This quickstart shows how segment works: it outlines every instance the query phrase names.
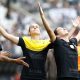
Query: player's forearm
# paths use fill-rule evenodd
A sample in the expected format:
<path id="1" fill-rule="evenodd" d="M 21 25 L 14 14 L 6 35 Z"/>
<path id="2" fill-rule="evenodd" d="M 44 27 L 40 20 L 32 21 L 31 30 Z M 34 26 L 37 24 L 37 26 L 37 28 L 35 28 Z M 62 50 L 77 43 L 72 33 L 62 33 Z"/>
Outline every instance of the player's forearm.
<path id="1" fill-rule="evenodd" d="M 71 37 L 75 32 L 77 29 L 78 28 L 74 27 L 70 30 L 68 37 L 71 38 Z"/>
<path id="2" fill-rule="evenodd" d="M 72 20 L 73 27 L 69 33 L 69 39 L 73 34 L 74 36 L 75 32 L 77 32 L 76 35 L 77 35 L 80 29 L 80 25 L 79 27 L 80 23 L 80 17 L 78 16 L 73 22 Z"/>
<path id="3" fill-rule="evenodd" d="M 71 36 L 75 34 L 76 31 L 78 33 L 80 29 L 79 30 L 79 26 L 74 26 L 73 24 L 73 27 L 70 31 L 68 37 L 71 38 Z M 76 35 L 77 35 L 77 34 L 76 33 Z"/>
<path id="4" fill-rule="evenodd" d="M 51 29 L 49 24 L 45 17 L 44 13 L 40 5 L 40 3 L 38 3 L 39 7 L 39 10 L 42 21 L 45 28 L 50 38 L 51 42 L 55 41 L 56 37 L 53 30 Z"/>
<path id="5" fill-rule="evenodd" d="M 5 37 L 7 39 L 16 44 L 18 43 L 19 39 L 20 38 L 16 37 L 15 36 L 10 34 L 6 32 L 6 30 L 0 27 L 0 31 L 1 35 Z"/>
<path id="6" fill-rule="evenodd" d="M 6 30 L 0 27 L 0 31 L 1 35 L 5 37 L 6 39 L 11 40 L 11 39 L 10 36 L 11 38 L 10 34 L 7 33 Z"/>
<path id="7" fill-rule="evenodd" d="M 76 37 L 76 38 L 79 43 L 80 39 L 80 31 L 79 31 Z"/>
<path id="8" fill-rule="evenodd" d="M 0 62 L 10 62 L 15 63 L 15 59 L 10 58 L 5 56 L 1 56 L 0 54 Z"/>
<path id="9" fill-rule="evenodd" d="M 53 30 L 51 29 L 49 24 L 48 23 L 48 22 L 43 14 L 42 16 L 41 14 L 41 18 L 44 26 L 49 36 L 51 41 L 53 42 L 56 38 L 56 37 Z"/>
<path id="10" fill-rule="evenodd" d="M 22 65 L 21 63 L 16 60 L 18 59 L 14 59 L 4 56 L 0 56 L 0 62 L 4 62 L 15 63 Z"/>
<path id="11" fill-rule="evenodd" d="M 23 65 L 27 67 L 29 67 L 29 64 L 23 61 L 22 59 L 24 59 L 24 57 L 19 57 L 21 58 L 13 59 L 5 56 L 1 56 L 0 54 L 0 62 L 3 62 L 14 63 L 21 65 Z"/>
<path id="12" fill-rule="evenodd" d="M 6 30 L 1 27 L 0 26 L 0 30 L 1 36 L 2 34 L 5 38 L 7 34 Z"/>

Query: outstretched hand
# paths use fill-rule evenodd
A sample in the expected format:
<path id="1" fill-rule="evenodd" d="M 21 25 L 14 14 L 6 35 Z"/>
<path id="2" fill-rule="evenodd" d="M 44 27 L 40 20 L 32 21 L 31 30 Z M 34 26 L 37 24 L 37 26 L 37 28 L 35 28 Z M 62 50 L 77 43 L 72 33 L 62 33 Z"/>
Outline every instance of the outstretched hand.
<path id="1" fill-rule="evenodd" d="M 29 64 L 25 62 L 24 63 L 24 59 L 27 57 L 20 57 L 16 59 L 15 58 L 16 63 L 21 64 L 19 65 L 24 65 L 25 67 L 29 67 Z"/>
<path id="2" fill-rule="evenodd" d="M 80 16 L 78 16 L 73 22 L 72 20 L 73 26 L 78 27 L 80 24 Z"/>
<path id="3" fill-rule="evenodd" d="M 38 3 L 40 15 L 43 15 L 44 13 L 41 6 L 40 5 L 39 1 Z"/>

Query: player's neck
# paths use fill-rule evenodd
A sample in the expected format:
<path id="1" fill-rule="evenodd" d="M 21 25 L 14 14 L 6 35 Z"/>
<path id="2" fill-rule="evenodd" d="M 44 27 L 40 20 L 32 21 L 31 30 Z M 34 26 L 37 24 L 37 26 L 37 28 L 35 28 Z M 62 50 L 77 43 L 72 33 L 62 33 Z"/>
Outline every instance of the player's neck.
<path id="1" fill-rule="evenodd" d="M 68 36 L 64 36 L 59 38 L 62 39 L 66 41 L 67 42 L 69 42 L 69 40 Z"/>
<path id="2" fill-rule="evenodd" d="M 31 36 L 31 39 L 35 40 L 39 40 L 40 38 L 40 36 L 38 35 L 34 35 L 36 36 Z"/>

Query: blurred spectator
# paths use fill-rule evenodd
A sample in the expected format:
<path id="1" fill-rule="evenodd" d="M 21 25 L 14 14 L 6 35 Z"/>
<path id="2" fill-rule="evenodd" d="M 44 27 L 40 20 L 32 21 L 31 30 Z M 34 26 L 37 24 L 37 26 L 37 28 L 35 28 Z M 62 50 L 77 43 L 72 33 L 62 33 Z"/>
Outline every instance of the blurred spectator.
<path id="1" fill-rule="evenodd" d="M 53 50 L 51 49 L 48 51 L 46 63 L 47 76 L 47 80 L 56 80 L 57 74 L 57 70 L 55 60 L 53 53 Z"/>

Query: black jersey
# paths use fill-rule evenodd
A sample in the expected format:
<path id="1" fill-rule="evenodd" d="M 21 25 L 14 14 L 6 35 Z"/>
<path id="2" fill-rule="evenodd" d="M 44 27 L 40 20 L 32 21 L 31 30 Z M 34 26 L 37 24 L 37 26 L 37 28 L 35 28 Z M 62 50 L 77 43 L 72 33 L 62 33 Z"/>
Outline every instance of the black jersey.
<path id="1" fill-rule="evenodd" d="M 77 49 L 76 50 L 77 40 L 74 38 L 70 39 L 70 40 L 71 41 L 67 42 L 62 39 L 58 39 L 58 38 L 53 42 L 54 48 L 54 53 L 57 66 L 57 76 L 60 77 L 76 77 L 77 79 L 78 75 L 78 62 L 77 64 L 78 60 L 77 62 L 78 58 Z"/>
<path id="2" fill-rule="evenodd" d="M 23 56 L 26 56 L 26 59 L 24 61 L 28 63 L 30 67 L 29 68 L 23 67 L 22 73 L 21 73 L 21 78 L 22 80 L 27 80 L 28 79 L 28 80 L 41 80 L 46 78 L 46 73 L 45 73 L 45 62 L 46 62 L 46 56 L 47 56 L 48 49 L 51 47 L 50 44 L 46 45 L 46 47 L 43 50 L 40 51 L 36 51 L 35 50 L 34 51 L 29 49 L 29 48 L 26 47 L 26 46 L 29 46 L 27 45 L 28 43 L 26 44 L 25 41 L 23 40 L 23 38 L 19 38 L 19 43 L 18 44 L 19 46 L 21 46 L 23 52 Z M 38 45 L 35 45 L 35 46 L 38 46 Z M 40 49 L 39 46 L 38 49 Z M 29 44 L 30 45 L 30 44 Z M 31 47 L 31 46 L 30 46 Z"/>

